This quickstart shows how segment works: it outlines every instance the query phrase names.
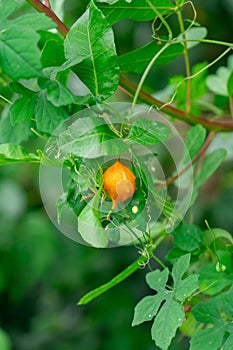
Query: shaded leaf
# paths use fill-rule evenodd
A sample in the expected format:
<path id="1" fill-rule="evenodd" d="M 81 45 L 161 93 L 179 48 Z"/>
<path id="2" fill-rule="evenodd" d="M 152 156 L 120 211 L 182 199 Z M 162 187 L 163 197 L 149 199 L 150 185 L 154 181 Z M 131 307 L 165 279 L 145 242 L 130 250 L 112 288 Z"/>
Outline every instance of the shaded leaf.
<path id="1" fill-rule="evenodd" d="M 48 67 L 60 66 L 60 65 L 64 63 L 65 59 L 63 42 L 58 40 L 48 40 L 45 44 L 42 51 L 41 56 L 41 63 L 43 68 Z"/>
<path id="2" fill-rule="evenodd" d="M 227 88 L 228 94 L 229 96 L 233 96 L 233 71 L 232 71 L 228 79 L 227 84 Z"/>
<path id="3" fill-rule="evenodd" d="M 47 96 L 45 92 L 44 91 L 40 93 L 39 92 L 38 99 L 35 110 L 36 123 L 39 130 L 46 133 L 51 134 L 69 115 L 67 111 L 64 107 L 55 107 L 52 103 L 47 100 Z"/>
<path id="4" fill-rule="evenodd" d="M 210 324 L 210 323 L 214 324 L 215 322 L 215 320 L 219 320 L 221 318 L 219 310 L 214 303 L 209 303 L 211 302 L 205 303 L 201 302 L 194 307 L 192 309 L 192 313 L 197 321 L 201 323 L 203 323 Z"/>
<path id="5" fill-rule="evenodd" d="M 202 126 L 198 124 L 190 129 L 187 134 L 185 141 L 185 145 L 187 149 L 189 156 L 191 159 L 195 156 L 202 146 L 205 140 L 206 134 L 206 129 L 202 127 Z M 184 158 L 182 162 L 184 164 L 188 162 L 187 156 L 184 155 Z"/>
<path id="6" fill-rule="evenodd" d="M 134 72 L 139 73 L 144 70 L 151 60 L 161 49 L 165 44 L 159 46 L 155 40 L 151 42 L 140 48 L 120 56 L 119 59 L 119 63 L 121 71 L 126 72 Z M 154 64 L 157 65 L 162 65 L 167 63 L 173 60 L 177 57 L 182 54 L 183 50 L 183 46 L 180 44 L 173 44 L 168 47 L 157 59 Z"/>
<path id="7" fill-rule="evenodd" d="M 216 265 L 214 264 L 208 264 L 206 265 L 201 267 L 199 271 L 199 279 L 200 287 L 201 291 L 203 289 L 205 294 L 210 295 L 214 295 L 222 291 L 226 287 L 231 285 L 233 280 L 233 273 L 221 272 L 217 272 L 216 269 Z"/>
<path id="8" fill-rule="evenodd" d="M 38 83 L 41 88 L 41 89 L 46 90 L 47 94 L 48 101 L 50 101 L 54 106 L 58 107 L 63 106 L 77 102 L 76 101 L 76 99 L 74 95 L 63 85 L 58 81 L 45 78 L 40 78 L 38 82 Z"/>
<path id="9" fill-rule="evenodd" d="M 224 328 L 220 328 L 212 327 L 214 328 L 210 328 L 202 330 L 201 330 L 195 334 L 191 340 L 190 345 L 191 345 L 190 350 L 200 350 L 203 346 L 204 343 L 205 345 L 205 350 L 219 350 L 220 347 L 222 343 L 224 334 Z"/>
<path id="10" fill-rule="evenodd" d="M 229 242 L 233 244 L 233 238 L 231 234 L 227 231 L 223 229 L 219 228 L 211 228 L 211 230 L 206 230 L 203 232 L 205 239 L 206 243 L 209 245 L 215 240 L 219 238 L 225 239 Z"/>
<path id="11" fill-rule="evenodd" d="M 227 154 L 226 150 L 220 148 L 215 150 L 208 154 L 205 158 L 201 169 L 197 175 L 194 182 L 194 190 L 198 189 L 201 186 L 206 182 L 209 177 L 213 174 L 223 161 L 225 158 Z"/>
<path id="12" fill-rule="evenodd" d="M 204 236 L 201 229 L 198 226 L 186 224 L 182 224 L 177 227 L 172 233 L 172 234 L 174 238 L 174 242 L 175 246 L 184 251 L 190 252 L 194 251 L 204 245 Z"/>
<path id="13" fill-rule="evenodd" d="M 233 338 L 233 332 L 227 339 L 223 346 L 221 350 L 232 350 Z"/>
<path id="14" fill-rule="evenodd" d="M 110 24 L 112 24 L 120 20 L 125 18 L 129 18 L 140 21 L 147 21 L 155 18 L 156 16 L 155 12 L 148 2 L 145 0 L 134 0 L 131 2 L 123 0 L 119 0 L 113 4 L 101 3 L 97 5 L 103 12 L 107 19 Z M 167 0 L 151 0 L 151 4 L 156 8 L 156 10 L 163 14 L 165 14 L 173 11 L 175 6 L 171 2 Z"/>

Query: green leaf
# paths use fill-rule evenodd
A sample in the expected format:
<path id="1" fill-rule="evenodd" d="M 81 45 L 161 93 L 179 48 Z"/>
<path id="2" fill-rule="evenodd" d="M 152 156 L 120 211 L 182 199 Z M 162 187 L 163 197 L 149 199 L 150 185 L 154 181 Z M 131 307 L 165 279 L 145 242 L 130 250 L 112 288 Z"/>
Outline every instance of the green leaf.
<path id="1" fill-rule="evenodd" d="M 94 204 L 97 198 L 98 197 L 94 197 L 85 207 L 82 211 L 78 218 L 78 231 L 85 242 L 86 242 L 92 246 L 98 248 L 105 248 L 108 244 L 106 232 L 104 228 L 102 227 L 101 222 L 97 215 L 96 211 L 93 207 Z"/>
<path id="2" fill-rule="evenodd" d="M 168 349 L 172 339 L 175 335 L 178 327 L 182 325 L 184 318 L 184 313 L 183 308 L 181 304 L 172 299 L 170 299 L 164 303 L 155 319 L 151 330 L 152 338 L 155 342 L 155 344 L 163 350 L 167 350 Z"/>
<path id="3" fill-rule="evenodd" d="M 201 302 L 192 308 L 192 313 L 197 321 L 201 323 L 212 324 L 216 323 L 216 320 L 220 320 L 221 319 L 220 314 L 219 307 L 212 302 L 204 302 L 206 303 Z"/>
<path id="4" fill-rule="evenodd" d="M 231 334 L 227 339 L 223 346 L 221 350 L 232 350 L 233 338 L 233 334 Z"/>
<path id="5" fill-rule="evenodd" d="M 31 130 L 32 127 L 34 127 L 34 123 L 30 120 L 25 121 L 15 126 L 12 125 L 10 119 L 10 113 L 2 118 L 1 117 L 0 124 L 0 143 L 10 143 L 19 144 L 24 141 L 28 140 L 33 134 Z"/>
<path id="6" fill-rule="evenodd" d="M 12 163 L 21 162 L 38 162 L 40 161 L 38 156 L 34 154 L 30 153 L 28 153 L 25 149 L 20 146 L 11 144 L 0 144 L 0 165 L 8 164 Z"/>
<path id="7" fill-rule="evenodd" d="M 132 126 L 126 140 L 135 141 L 141 144 L 148 145 L 153 144 L 164 141 L 165 140 L 169 137 L 169 129 L 166 125 L 156 121 L 145 119 L 137 119 L 132 125 Z"/>
<path id="8" fill-rule="evenodd" d="M 197 274 L 189 275 L 187 278 L 183 279 L 182 278 L 189 266 L 191 254 L 187 254 L 182 256 L 174 263 L 172 271 L 172 275 L 174 282 L 175 298 L 180 301 L 183 301 L 193 294 L 193 293 L 198 287 L 199 286 L 198 281 L 198 276 Z"/>
<path id="9" fill-rule="evenodd" d="M 233 96 L 233 70 L 229 77 L 227 83 L 227 88 L 228 94 L 229 96 Z"/>
<path id="10" fill-rule="evenodd" d="M 217 70 L 216 75 L 209 75 L 207 79 L 207 85 L 210 90 L 216 94 L 224 96 L 228 96 L 228 94 L 227 83 L 230 77 L 230 72 L 227 68 L 223 67 L 221 67 Z"/>
<path id="11" fill-rule="evenodd" d="M 203 39 L 207 36 L 207 29 L 204 27 L 193 27 L 185 31 L 185 37 L 187 41 L 187 46 L 189 49 L 199 44 L 199 41 Z M 182 35 L 180 34 L 178 38 L 180 40 L 182 40 Z"/>
<path id="12" fill-rule="evenodd" d="M 224 332 L 224 328 L 220 328 L 212 327 L 214 328 L 210 328 L 202 330 L 196 333 L 191 340 L 190 344 L 191 344 L 190 350 L 199 350 L 203 348 L 203 344 L 205 344 L 205 350 L 219 350 L 223 340 Z"/>
<path id="13" fill-rule="evenodd" d="M 21 78 L 27 78 L 37 77 L 41 73 L 40 67 L 39 54 L 40 56 L 39 49 L 34 45 L 39 39 L 39 35 L 34 32 L 30 32 L 26 29 L 20 29 L 20 40 L 18 36 L 19 31 L 13 28 L 10 28 L 4 32 L 0 33 L 0 64 L 4 72 L 13 80 L 18 80 Z"/>
<path id="14" fill-rule="evenodd" d="M 76 99 L 74 95 L 63 85 L 58 81 L 45 78 L 39 78 L 38 83 L 41 88 L 41 89 L 46 90 L 47 94 L 48 101 L 49 101 L 56 107 L 58 107 L 68 105 L 76 102 Z"/>
<path id="15" fill-rule="evenodd" d="M 52 134 L 55 129 L 69 116 L 68 111 L 63 107 L 55 107 L 52 103 L 48 101 L 45 91 L 44 91 L 40 93 L 39 92 L 38 98 L 37 105 L 36 103 L 35 113 L 36 123 L 39 130 L 46 133 L 51 134 Z"/>
<path id="16" fill-rule="evenodd" d="M 218 264 L 216 268 L 218 268 L 219 265 L 220 269 L 221 269 L 222 266 L 224 269 L 224 271 L 229 272 L 233 272 L 232 267 L 232 254 L 228 251 L 222 249 L 218 249 L 217 251 L 216 249 L 216 255 L 218 259 L 217 265 Z"/>
<path id="17" fill-rule="evenodd" d="M 14 101 L 12 105 L 9 108 L 9 112 L 10 110 L 12 124 L 15 126 L 21 122 L 29 119 L 33 119 L 35 114 L 35 109 L 37 102 L 37 93 L 26 88 L 22 85 L 18 84 L 11 84 L 11 87 L 18 93 L 23 96 Z"/>
<path id="18" fill-rule="evenodd" d="M 77 188 L 73 187 L 75 188 L 69 188 L 69 191 L 66 198 L 65 197 L 65 201 L 66 205 L 68 203 L 77 216 L 79 216 L 82 210 L 83 210 L 87 203 L 83 200 L 82 201 L 83 196 L 77 189 Z M 61 205 L 61 210 L 63 204 L 61 200 L 60 203 L 57 203 Z"/>
<path id="19" fill-rule="evenodd" d="M 50 18 L 43 13 L 35 12 L 36 13 L 25 14 L 19 17 L 12 19 L 8 21 L 8 26 L 12 28 L 13 27 L 15 28 L 17 25 L 21 30 L 21 27 L 26 28 L 29 30 L 34 31 L 48 30 L 52 28 L 54 28 L 55 24 Z"/>
<path id="20" fill-rule="evenodd" d="M 230 319 L 232 318 L 233 314 L 233 306 L 232 302 L 233 294 L 233 286 L 227 291 L 214 297 L 207 302 L 202 302 L 196 305 L 192 310 L 193 314 L 198 322 L 206 323 L 209 324 L 213 324 L 217 327 L 221 327 L 224 323 L 227 329 L 229 324 L 231 325 Z"/>
<path id="21" fill-rule="evenodd" d="M 208 264 L 206 265 L 201 267 L 199 271 L 199 278 L 200 288 L 205 294 L 210 295 L 214 295 L 222 291 L 226 287 L 231 285 L 233 280 L 233 273 L 223 272 L 217 272 L 216 269 L 216 264 Z"/>
<path id="22" fill-rule="evenodd" d="M 45 43 L 41 55 L 41 63 L 43 68 L 48 67 L 50 67 L 59 66 L 63 64 L 65 60 L 63 42 L 58 40 L 50 40 Z"/>
<path id="23" fill-rule="evenodd" d="M 103 12 L 107 20 L 111 25 L 116 22 L 120 20 L 125 18 L 129 18 L 140 21 L 147 21 L 155 18 L 156 14 L 153 9 L 150 5 L 146 0 L 133 0 L 132 2 L 128 2 L 124 0 L 120 0 L 111 5 L 106 3 L 107 4 L 101 2 L 98 6 Z M 151 4 L 156 8 L 156 10 L 163 14 L 166 14 L 173 11 L 175 7 L 170 1 L 166 0 L 150 0 Z"/>
<path id="24" fill-rule="evenodd" d="M 161 292 L 163 293 L 168 279 L 169 274 L 169 270 L 167 269 L 162 270 L 164 271 L 157 270 L 147 273 L 146 277 L 146 281 L 150 288 L 156 291 Z"/>
<path id="25" fill-rule="evenodd" d="M 207 69 L 203 69 L 207 66 L 207 62 L 202 62 L 195 65 L 192 69 L 192 74 L 190 74 L 195 76 L 190 80 L 191 88 L 191 102 L 192 112 L 199 115 L 200 113 L 200 108 L 199 104 L 200 98 L 206 94 L 207 90 L 206 81 Z M 176 93 L 175 94 L 174 100 L 179 108 L 185 110 L 186 106 L 186 96 L 187 84 L 187 80 L 185 80 L 184 76 L 175 76 L 170 79 L 169 85 L 171 85 Z M 176 90 L 177 88 L 178 86 L 178 90 Z"/>
<path id="26" fill-rule="evenodd" d="M 159 45 L 154 39 L 153 41 L 140 48 L 120 56 L 119 61 L 120 68 L 122 72 L 132 72 L 139 73 L 144 70 L 151 60 L 161 49 L 165 44 Z M 154 64 L 157 65 L 161 65 L 166 64 L 181 55 L 183 51 L 183 46 L 180 44 L 173 44 L 168 47 L 157 59 Z"/>
<path id="27" fill-rule="evenodd" d="M 177 4 L 182 5 L 184 4 L 186 0 L 177 0 Z"/>
<path id="28" fill-rule="evenodd" d="M 64 14 L 64 10 L 65 0 L 58 0 L 60 1 L 54 0 L 50 0 L 50 4 L 52 9 L 53 9 L 53 11 L 59 18 L 63 20 Z"/>
<path id="29" fill-rule="evenodd" d="M 44 29 L 46 30 L 54 27 L 54 22 L 42 13 L 37 13 L 27 14 L 12 20 L 7 20 L 7 17 L 16 9 L 15 1 L 9 0 L 6 10 L 4 1 L 0 1 L 0 9 L 1 17 L 5 16 L 0 23 L 0 65 L 5 73 L 13 80 L 18 80 L 21 78 L 29 78 L 36 77 L 41 74 L 40 53 L 37 44 L 40 36 L 35 31 Z"/>
<path id="30" fill-rule="evenodd" d="M 202 127 L 202 126 L 198 124 L 190 129 L 187 134 L 185 141 L 185 145 L 187 149 L 189 156 L 191 159 L 195 156 L 202 146 L 205 140 L 206 134 L 206 129 Z M 182 162 L 184 164 L 186 164 L 188 160 L 187 158 L 188 157 L 184 155 L 184 158 Z"/>
<path id="31" fill-rule="evenodd" d="M 201 169 L 197 175 L 194 182 L 194 187 L 195 191 L 197 189 L 204 184 L 207 180 L 217 169 L 223 161 L 227 154 L 226 150 L 220 148 L 213 151 L 206 156 Z"/>
<path id="32" fill-rule="evenodd" d="M 186 252 L 183 251 L 175 247 L 173 247 L 168 253 L 166 256 L 166 260 L 172 264 L 174 264 L 176 260 L 180 258 L 180 257 L 186 253 Z"/>
<path id="33" fill-rule="evenodd" d="M 216 94 L 223 96 L 228 96 L 232 94 L 232 87 L 233 81 L 232 83 L 233 65 L 233 55 L 230 55 L 228 59 L 227 67 L 219 67 L 216 73 L 216 74 L 209 75 L 207 79 L 207 85 L 210 90 Z"/>
<path id="34" fill-rule="evenodd" d="M 4 0 L 0 0 L 0 22 L 3 26 L 7 21 L 6 20 L 8 17 L 18 6 L 17 2 L 13 0 L 10 0 L 6 2 Z"/>
<path id="35" fill-rule="evenodd" d="M 65 40 L 65 55 L 68 60 L 67 64 L 71 67 L 75 65 L 75 72 L 86 85 L 94 96 L 98 96 L 102 99 L 105 99 L 113 94 L 116 90 L 118 86 L 118 74 L 119 68 L 117 64 L 117 57 L 115 49 L 114 38 L 112 29 L 101 12 L 91 0 L 90 6 L 84 14 L 77 21 L 71 28 Z"/>
<path id="36" fill-rule="evenodd" d="M 135 326 L 147 321 L 151 321 L 151 320 L 157 313 L 161 303 L 164 299 L 164 296 L 160 294 L 156 294 L 156 295 L 144 297 L 136 306 L 134 312 L 134 316 L 132 324 L 132 326 Z"/>
<path id="37" fill-rule="evenodd" d="M 222 313 L 222 317 L 224 321 L 227 321 L 227 322 L 232 320 L 233 314 L 233 306 L 232 302 L 233 296 L 233 284 L 230 289 L 227 291 L 213 298 L 214 300 L 214 304 L 218 306 L 219 309 Z M 230 322 L 229 323 L 232 327 L 232 322 Z M 227 315 L 227 319 L 225 320 L 225 316 Z"/>
<path id="38" fill-rule="evenodd" d="M 205 230 L 203 233 L 206 243 L 206 244 L 210 245 L 213 241 L 219 238 L 225 239 L 232 244 L 233 244 L 233 238 L 231 234 L 227 231 L 223 229 L 219 228 L 211 228 L 211 230 Z"/>
<path id="39" fill-rule="evenodd" d="M 172 234 L 174 238 L 174 245 L 180 249 L 184 251 L 190 252 L 194 251 L 204 245 L 204 236 L 201 229 L 198 226 L 186 224 L 182 224 L 177 227 L 172 233 Z"/>
<path id="40" fill-rule="evenodd" d="M 174 281 L 175 289 L 176 287 L 177 282 L 179 282 L 184 274 L 187 270 L 189 266 L 191 254 L 187 254 L 182 256 L 174 263 L 172 271 L 172 276 Z"/>
<path id="41" fill-rule="evenodd" d="M 0 327 L 0 349 L 3 350 L 10 350 L 12 349 L 10 339 L 6 332 L 2 329 Z"/>
<path id="42" fill-rule="evenodd" d="M 185 279 L 181 279 L 189 266 L 190 258 L 190 254 L 182 256 L 174 263 L 172 274 L 174 281 L 174 291 L 166 289 L 169 274 L 169 270 L 166 268 L 162 271 L 156 270 L 147 274 L 146 277 L 147 284 L 153 289 L 157 291 L 156 296 L 147 296 L 140 301 L 135 308 L 133 323 L 133 326 L 149 320 L 153 317 L 155 317 L 151 330 L 152 338 L 155 342 L 157 346 L 163 350 L 167 350 L 170 344 L 172 339 L 175 335 L 177 328 L 181 326 L 184 320 L 183 301 L 190 296 L 198 287 L 197 275 L 190 275 Z"/>
<path id="43" fill-rule="evenodd" d="M 126 143 L 121 139 L 108 127 L 103 120 L 97 117 L 93 117 L 91 118 L 87 118 L 80 120 L 73 124 L 65 131 L 60 135 L 59 140 L 59 144 L 58 146 L 62 157 L 66 158 L 71 154 L 75 154 L 76 156 L 88 158 L 94 158 L 106 155 L 111 155 L 120 154 L 128 151 L 128 147 Z"/>

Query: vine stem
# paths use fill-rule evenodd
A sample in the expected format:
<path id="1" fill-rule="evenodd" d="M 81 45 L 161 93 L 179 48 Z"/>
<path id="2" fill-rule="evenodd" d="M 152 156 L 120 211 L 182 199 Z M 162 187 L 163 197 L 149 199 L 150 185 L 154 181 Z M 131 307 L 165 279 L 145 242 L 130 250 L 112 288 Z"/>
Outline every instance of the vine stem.
<path id="1" fill-rule="evenodd" d="M 27 0 L 27 2 L 31 4 L 31 6 L 35 8 L 37 11 L 45 13 L 48 17 L 52 19 L 57 25 L 57 28 L 60 33 L 64 36 L 69 32 L 69 28 L 59 19 L 49 6 L 47 6 L 44 4 L 39 0 Z M 48 4 L 48 2 L 45 3 Z"/>
<path id="2" fill-rule="evenodd" d="M 159 51 L 152 59 L 149 63 L 144 71 L 139 83 L 136 88 L 132 104 L 131 113 L 132 115 L 139 95 L 146 78 L 154 63 L 163 52 L 169 47 L 170 43 L 169 41 L 168 43 L 163 46 Z"/>
<path id="3" fill-rule="evenodd" d="M 179 24 L 183 41 L 184 49 L 184 54 L 183 52 L 184 57 L 186 73 L 187 82 L 186 97 L 186 112 L 189 113 L 190 113 L 191 107 L 191 81 L 189 78 L 191 74 L 191 71 L 189 57 L 188 48 L 186 39 L 185 30 L 182 14 L 181 10 L 179 9 L 177 13 L 178 19 Z M 179 3 L 178 0 L 176 0 L 176 4 L 178 8 L 179 7 Z"/>
<path id="4" fill-rule="evenodd" d="M 1 99 L 9 104 L 12 104 L 12 102 L 7 99 L 7 98 L 2 95 L 0 95 L 0 99 Z"/>
<path id="5" fill-rule="evenodd" d="M 213 140 L 215 133 L 214 132 L 210 132 L 205 142 L 202 147 L 199 151 L 193 158 L 180 172 L 166 180 L 165 182 L 156 186 L 156 189 L 160 189 L 167 186 L 171 184 L 181 176 L 186 170 L 200 158 L 205 154 L 208 148 Z"/>

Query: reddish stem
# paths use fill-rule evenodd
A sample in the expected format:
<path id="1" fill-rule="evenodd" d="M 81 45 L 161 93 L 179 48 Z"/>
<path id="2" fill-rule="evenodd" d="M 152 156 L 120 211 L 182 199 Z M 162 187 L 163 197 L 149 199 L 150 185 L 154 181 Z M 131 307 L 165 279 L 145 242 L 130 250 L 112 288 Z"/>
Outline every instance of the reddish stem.
<path id="1" fill-rule="evenodd" d="M 221 131 L 226 132 L 233 131 L 233 121 L 215 121 L 209 120 L 205 118 L 194 115 L 190 113 L 188 114 L 184 111 L 176 108 L 170 105 L 164 105 L 164 103 L 145 92 L 145 91 L 141 90 L 139 94 L 139 99 L 144 102 L 150 105 L 153 105 L 160 108 L 161 106 L 163 112 L 191 125 L 200 124 L 208 130 L 217 132 Z M 129 81 L 124 77 L 120 76 L 120 84 L 121 90 L 130 96 L 133 96 L 137 88 L 134 84 Z"/>
<path id="2" fill-rule="evenodd" d="M 51 9 L 50 7 L 38 0 L 27 0 L 37 11 L 45 13 L 49 18 L 50 18 L 57 24 L 57 28 L 60 33 L 65 36 L 69 32 L 69 28 L 61 21 Z"/>

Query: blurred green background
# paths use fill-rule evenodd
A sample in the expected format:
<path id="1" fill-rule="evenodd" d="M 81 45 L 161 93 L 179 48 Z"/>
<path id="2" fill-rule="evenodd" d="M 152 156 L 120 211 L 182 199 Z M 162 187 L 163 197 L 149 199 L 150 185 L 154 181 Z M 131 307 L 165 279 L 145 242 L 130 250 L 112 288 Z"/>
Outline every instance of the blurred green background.
<path id="1" fill-rule="evenodd" d="M 62 235 L 49 220 L 43 208 L 40 197 L 38 181 L 39 166 L 35 165 L 11 165 L 0 168 L 0 350 L 110 350 L 135 349 L 151 350 L 156 349 L 150 337 L 150 324 L 145 324 L 135 328 L 131 327 L 134 306 L 148 291 L 144 280 L 145 270 L 140 270 L 124 282 L 86 306 L 77 306 L 76 303 L 83 294 L 109 280 L 139 256 L 135 247 L 125 247 L 101 250 L 79 245 Z M 202 226 L 205 218 L 212 227 L 222 227 L 233 232 L 232 211 L 231 205 L 233 197 L 233 172 L 232 159 L 231 155 L 219 171 L 214 175 L 202 189 L 198 205 L 192 209 L 192 220 Z M 208 28 L 209 37 L 231 42 L 233 30 L 233 0 L 197 0 L 193 2 L 198 10 L 198 21 Z M 118 51 L 122 53 L 139 46 L 150 40 L 151 30 L 149 23 L 135 23 L 126 19 L 114 27 Z M 154 69 L 148 82 L 149 88 L 159 90 L 166 86 L 169 76 L 183 72 L 182 58 L 166 67 Z M 65 22 L 70 26 L 85 9 L 87 1 L 65 1 Z M 214 59 L 223 48 L 200 46 L 191 52 L 193 62 Z M 188 340 L 178 333 L 170 349 L 175 350 L 188 350 Z M 171 243 L 167 242 L 158 250 L 158 255 L 162 260 Z M 215 143 L 216 148 L 220 142 L 226 144 L 223 137 L 218 137 Z M 232 154 L 232 141 L 228 144 Z M 28 149 L 36 145 L 25 144 Z M 22 0 L 23 8 L 27 9 L 27 5 Z"/>

